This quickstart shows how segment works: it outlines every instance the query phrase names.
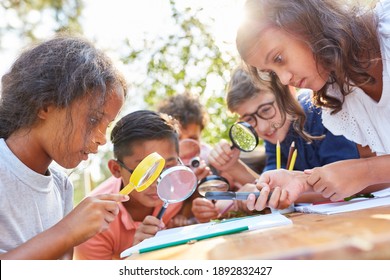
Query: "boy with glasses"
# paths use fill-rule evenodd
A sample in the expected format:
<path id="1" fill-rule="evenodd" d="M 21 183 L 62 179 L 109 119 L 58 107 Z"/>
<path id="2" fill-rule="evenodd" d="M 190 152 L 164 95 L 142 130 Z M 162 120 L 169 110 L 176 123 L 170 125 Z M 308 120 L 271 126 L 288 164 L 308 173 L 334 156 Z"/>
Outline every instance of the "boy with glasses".
<path id="1" fill-rule="evenodd" d="M 92 191 L 91 194 L 106 193 L 118 193 L 129 181 L 131 174 L 139 163 L 149 154 L 156 152 L 165 159 L 165 169 L 179 164 L 178 137 L 176 121 L 164 114 L 160 114 L 146 110 L 140 110 L 127 115 L 117 122 L 111 134 L 115 159 L 109 160 L 108 167 L 113 176 L 108 179 Z M 150 187 L 141 192 L 133 191 L 129 194 L 130 200 L 119 204 L 119 214 L 111 224 L 108 230 L 97 235 L 75 248 L 75 259 L 118 259 L 122 251 L 140 242 L 146 238 L 154 236 L 160 230 L 172 226 L 173 218 L 181 211 L 182 203 L 169 204 L 161 220 L 155 218 L 163 205 L 157 194 L 156 181 Z"/>

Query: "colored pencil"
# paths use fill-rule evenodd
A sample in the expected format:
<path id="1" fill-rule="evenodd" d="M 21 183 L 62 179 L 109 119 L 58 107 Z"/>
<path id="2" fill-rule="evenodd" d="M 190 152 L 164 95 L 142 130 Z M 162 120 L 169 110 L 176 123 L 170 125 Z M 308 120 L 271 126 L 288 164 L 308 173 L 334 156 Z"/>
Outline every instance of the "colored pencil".
<path id="1" fill-rule="evenodd" d="M 278 139 L 276 147 L 276 168 L 279 169 L 281 168 L 281 158 L 280 143 Z"/>
<path id="2" fill-rule="evenodd" d="M 286 169 L 289 169 L 290 164 L 293 153 L 295 150 L 295 142 L 293 141 L 290 146 L 289 151 L 287 162 L 286 167 Z"/>
<path id="3" fill-rule="evenodd" d="M 288 170 L 293 170 L 294 168 L 295 163 L 297 156 L 297 150 L 295 149 L 292 156 L 290 164 L 288 168 Z"/>

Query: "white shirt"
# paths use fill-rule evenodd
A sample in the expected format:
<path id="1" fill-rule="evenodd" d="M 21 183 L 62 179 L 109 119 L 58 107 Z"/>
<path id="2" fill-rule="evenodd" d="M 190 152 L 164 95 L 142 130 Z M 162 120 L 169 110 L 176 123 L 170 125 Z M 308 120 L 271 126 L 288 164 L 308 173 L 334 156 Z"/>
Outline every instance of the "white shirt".
<path id="1" fill-rule="evenodd" d="M 323 108 L 323 125 L 336 135 L 343 135 L 348 139 L 363 146 L 369 146 L 373 152 L 377 152 L 377 155 L 390 154 L 390 74 L 389 70 L 390 64 L 390 1 L 386 0 L 378 3 L 376 9 L 376 13 L 378 17 L 378 26 L 377 31 L 381 50 L 383 66 L 383 89 L 381 98 L 378 103 L 372 99 L 359 88 L 355 88 L 352 93 L 348 94 L 345 98 L 341 111 L 334 115 L 330 115 L 330 110 Z M 327 94 L 341 99 L 341 94 L 337 85 L 329 88 Z"/>
<path id="2" fill-rule="evenodd" d="M 58 222 L 73 209 L 73 187 L 66 175 L 50 166 L 49 170 L 50 174 L 46 176 L 35 172 L 22 163 L 12 152 L 5 143 L 4 139 L 0 138 L 0 253 L 4 253 L 13 249 L 19 246 L 43 231 L 51 227 Z"/>

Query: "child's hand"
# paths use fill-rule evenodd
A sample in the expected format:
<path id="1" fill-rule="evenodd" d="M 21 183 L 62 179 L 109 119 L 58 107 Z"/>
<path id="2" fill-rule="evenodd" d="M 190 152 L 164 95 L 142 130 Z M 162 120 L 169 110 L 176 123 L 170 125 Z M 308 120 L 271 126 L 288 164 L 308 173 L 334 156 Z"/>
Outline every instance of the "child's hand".
<path id="1" fill-rule="evenodd" d="M 222 139 L 218 144 L 214 146 L 214 147 L 210 153 L 208 158 L 210 164 L 220 171 L 224 171 L 228 170 L 238 163 L 240 152 L 238 149 L 231 149 L 230 145 L 229 144 L 226 140 Z"/>
<path id="2" fill-rule="evenodd" d="M 66 229 L 69 229 L 69 235 L 72 240 L 73 246 L 81 244 L 96 234 L 108 229 L 109 225 L 115 218 L 119 212 L 118 202 L 126 201 L 129 200 L 129 196 L 118 194 L 101 194 L 95 196 L 87 197 L 80 202 L 61 222 Z"/>
<path id="3" fill-rule="evenodd" d="M 145 239 L 147 238 L 154 237 L 157 232 L 165 227 L 164 223 L 159 219 L 156 217 L 149 215 L 144 218 L 144 219 L 142 224 L 137 228 L 135 233 L 133 242 L 133 246 L 139 243 Z"/>
<path id="4" fill-rule="evenodd" d="M 218 217 L 219 212 L 212 201 L 202 198 L 197 198 L 193 200 L 192 205 L 192 211 L 196 219 L 201 223 L 209 222 L 210 220 L 215 219 Z"/>
<path id="5" fill-rule="evenodd" d="M 172 218 L 167 226 L 167 228 L 172 228 L 186 226 L 194 223 L 188 218 L 185 215 L 181 214 L 177 214 L 176 216 Z"/>
<path id="6" fill-rule="evenodd" d="M 307 181 L 312 187 L 315 192 L 320 193 L 323 197 L 328 198 L 332 201 L 338 201 L 357 193 L 367 187 L 369 183 L 365 181 L 367 177 L 365 161 L 360 160 L 343 160 L 312 169 L 313 170 L 305 170 L 305 174 L 308 175 Z"/>
<path id="7" fill-rule="evenodd" d="M 235 203 L 237 211 L 241 211 L 246 213 L 247 214 L 251 214 L 251 213 L 253 209 L 248 209 L 247 205 L 247 201 L 237 200 L 236 199 Z M 238 192 L 248 192 L 255 193 L 259 192 L 259 191 L 256 185 L 248 183 L 249 184 L 246 184 L 239 189 Z"/>
<path id="8" fill-rule="evenodd" d="M 252 194 L 248 197 L 247 204 L 248 209 L 260 211 L 268 206 L 275 209 L 284 209 L 288 207 L 297 200 L 299 196 L 305 192 L 312 190 L 306 181 L 308 176 L 300 171 L 288 171 L 284 169 L 278 169 L 280 170 L 275 170 L 264 172 L 257 181 L 256 187 L 261 191 L 260 197 L 256 200 L 254 195 Z M 268 196 L 272 189 L 272 194 L 268 202 Z"/>
<path id="9" fill-rule="evenodd" d="M 207 176 L 212 175 L 212 173 L 210 169 L 207 165 L 205 161 L 201 159 L 200 164 L 198 167 L 194 169 L 194 172 L 198 180 L 198 181 L 206 177 Z"/>

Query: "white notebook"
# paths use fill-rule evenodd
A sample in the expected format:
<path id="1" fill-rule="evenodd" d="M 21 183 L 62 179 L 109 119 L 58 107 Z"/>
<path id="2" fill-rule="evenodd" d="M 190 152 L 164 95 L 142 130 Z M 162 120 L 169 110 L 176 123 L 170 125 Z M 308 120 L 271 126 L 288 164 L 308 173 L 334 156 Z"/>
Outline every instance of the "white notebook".
<path id="1" fill-rule="evenodd" d="M 175 228 L 160 231 L 153 237 L 146 239 L 140 243 L 123 251 L 120 256 L 122 258 L 129 256 L 135 253 L 143 253 L 160 249 L 173 246 L 184 244 L 188 242 L 211 238 L 217 236 L 230 234 L 244 231 L 269 228 L 287 225 L 291 225 L 292 221 L 279 213 L 273 213 L 271 214 L 250 216 L 239 218 L 234 218 L 225 220 L 206 223 L 202 223 L 193 225 Z"/>
<path id="2" fill-rule="evenodd" d="M 313 204 L 295 204 L 295 210 L 300 212 L 309 213 L 325 214 L 328 215 L 359 210 L 381 206 L 390 205 L 390 188 L 389 188 L 373 193 L 374 197 L 372 198 L 356 198 L 349 201 L 337 202 L 331 202 L 317 205 Z"/>

